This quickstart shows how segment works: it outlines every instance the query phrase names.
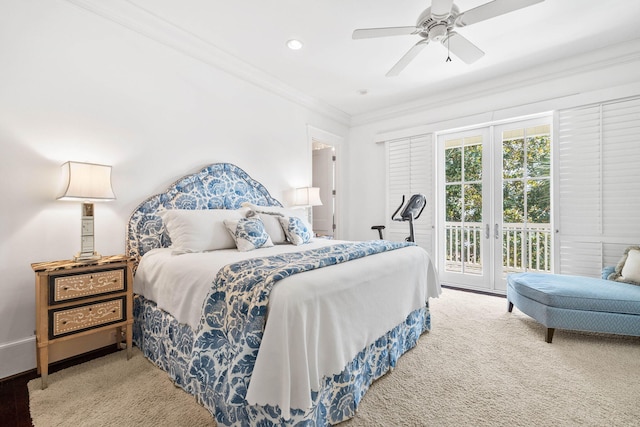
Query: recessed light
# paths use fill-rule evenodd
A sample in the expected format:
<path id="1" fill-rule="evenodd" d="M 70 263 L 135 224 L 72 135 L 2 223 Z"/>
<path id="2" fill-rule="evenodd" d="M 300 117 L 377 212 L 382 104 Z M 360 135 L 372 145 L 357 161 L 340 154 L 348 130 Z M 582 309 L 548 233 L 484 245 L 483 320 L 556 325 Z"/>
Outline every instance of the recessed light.
<path id="1" fill-rule="evenodd" d="M 292 39 L 287 41 L 287 47 L 293 50 L 297 50 L 301 49 L 303 45 L 302 42 L 296 39 Z"/>

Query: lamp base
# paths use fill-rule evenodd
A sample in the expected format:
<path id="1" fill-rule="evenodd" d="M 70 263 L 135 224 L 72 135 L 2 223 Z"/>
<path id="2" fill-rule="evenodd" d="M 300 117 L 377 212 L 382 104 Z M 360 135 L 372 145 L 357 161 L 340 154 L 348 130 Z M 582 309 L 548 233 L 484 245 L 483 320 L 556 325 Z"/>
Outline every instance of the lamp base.
<path id="1" fill-rule="evenodd" d="M 102 257 L 103 256 L 96 252 L 89 252 L 87 253 L 77 253 L 73 258 L 74 261 L 93 261 L 101 259 Z"/>
<path id="2" fill-rule="evenodd" d="M 93 261 L 101 259 L 101 255 L 95 251 L 94 230 L 94 205 L 90 202 L 84 202 L 82 205 L 81 230 L 81 241 L 80 252 L 74 256 L 74 261 Z"/>

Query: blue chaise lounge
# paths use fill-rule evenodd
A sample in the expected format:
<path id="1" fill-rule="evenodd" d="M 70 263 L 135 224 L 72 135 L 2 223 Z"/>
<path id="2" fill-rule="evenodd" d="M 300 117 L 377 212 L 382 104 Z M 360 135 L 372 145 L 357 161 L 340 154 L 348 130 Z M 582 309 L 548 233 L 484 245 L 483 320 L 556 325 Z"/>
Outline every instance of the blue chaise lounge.
<path id="1" fill-rule="evenodd" d="M 514 306 L 546 327 L 546 342 L 551 343 L 555 328 L 571 330 L 597 332 L 636 336 L 640 336 L 640 286 L 611 280 L 577 276 L 539 273 L 514 273 L 507 277 L 507 289 L 508 311 L 512 312 Z"/>

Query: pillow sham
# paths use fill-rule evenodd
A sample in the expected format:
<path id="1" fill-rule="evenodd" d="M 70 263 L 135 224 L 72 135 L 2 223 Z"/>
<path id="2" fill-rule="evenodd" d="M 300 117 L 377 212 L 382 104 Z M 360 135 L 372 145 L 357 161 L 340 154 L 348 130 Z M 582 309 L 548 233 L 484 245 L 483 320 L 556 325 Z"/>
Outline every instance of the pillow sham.
<path id="1" fill-rule="evenodd" d="M 246 216 L 248 209 L 242 208 L 237 210 L 217 209 L 207 209 L 195 210 L 173 209 L 163 211 L 158 213 L 163 221 L 166 230 L 172 242 L 171 246 L 175 251 L 190 252 L 198 252 L 222 249 L 236 248 L 235 243 L 227 231 L 223 222 L 226 219 L 240 219 Z"/>
<path id="2" fill-rule="evenodd" d="M 636 285 L 640 285 L 640 246 L 630 246 L 625 251 L 623 256 L 616 266 L 614 272 L 608 278 L 611 280 L 628 283 Z"/>
<path id="3" fill-rule="evenodd" d="M 278 217 L 284 231 L 289 241 L 295 245 L 301 245 L 307 243 L 311 241 L 312 235 L 311 231 L 301 219 L 297 217 L 294 216 L 290 217 Z"/>
<path id="4" fill-rule="evenodd" d="M 242 206 L 250 209 L 261 217 L 267 232 L 270 236 L 274 244 L 281 244 L 287 242 L 287 237 L 279 220 L 279 218 L 288 217 L 297 217 L 302 221 L 309 230 L 313 230 L 307 219 L 307 214 L 306 210 L 302 209 L 287 208 L 272 206 L 259 206 L 246 202 L 242 204 Z M 251 217 L 251 214 L 246 215 Z"/>
<path id="5" fill-rule="evenodd" d="M 278 219 L 281 214 L 276 213 L 272 213 L 251 209 L 247 215 L 247 217 L 259 216 L 263 223 L 266 231 L 269 235 L 271 239 L 274 244 L 279 244 L 286 243 L 286 236 Z"/>
<path id="6" fill-rule="evenodd" d="M 224 220 L 224 224 L 235 243 L 238 250 L 244 252 L 249 251 L 263 247 L 272 247 L 273 243 L 269 235 L 266 231 L 263 223 L 258 215 L 250 218 L 244 218 L 237 220 Z"/>

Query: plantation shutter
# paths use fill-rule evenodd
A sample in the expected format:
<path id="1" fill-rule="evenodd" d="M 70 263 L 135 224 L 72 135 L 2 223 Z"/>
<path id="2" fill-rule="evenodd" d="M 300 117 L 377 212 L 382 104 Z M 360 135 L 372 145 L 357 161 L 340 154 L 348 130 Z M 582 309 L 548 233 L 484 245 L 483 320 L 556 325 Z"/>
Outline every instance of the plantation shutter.
<path id="1" fill-rule="evenodd" d="M 409 236 L 409 222 L 392 221 L 391 216 L 401 203 L 404 194 L 406 203 L 413 194 L 421 193 L 426 196 L 427 204 L 419 219 L 414 222 L 415 242 L 432 254 L 433 246 L 434 201 L 433 182 L 433 150 L 432 137 L 430 134 L 396 140 L 387 142 L 387 220 L 385 234 L 387 240 L 402 241 Z"/>
<path id="2" fill-rule="evenodd" d="M 598 277 L 602 267 L 616 264 L 627 246 L 640 243 L 640 98 L 636 98 L 558 111 L 558 142 L 559 211 L 558 238 L 559 259 L 557 272 Z"/>

